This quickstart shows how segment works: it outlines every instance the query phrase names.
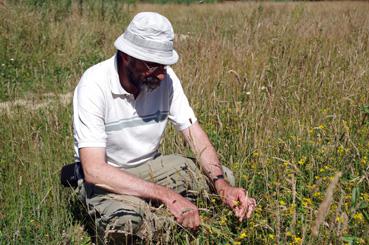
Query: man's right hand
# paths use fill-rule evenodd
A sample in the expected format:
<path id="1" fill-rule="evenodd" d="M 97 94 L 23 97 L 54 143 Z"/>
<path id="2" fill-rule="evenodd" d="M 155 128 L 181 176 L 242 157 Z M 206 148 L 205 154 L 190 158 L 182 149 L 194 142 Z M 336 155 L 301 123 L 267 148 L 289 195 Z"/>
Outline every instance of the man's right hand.
<path id="1" fill-rule="evenodd" d="M 179 194 L 173 191 L 170 191 L 167 200 L 164 201 L 164 203 L 169 210 L 175 217 L 177 222 L 180 224 L 184 227 L 189 228 L 194 230 L 198 228 L 200 224 L 200 218 L 199 214 L 198 209 L 194 204 Z"/>

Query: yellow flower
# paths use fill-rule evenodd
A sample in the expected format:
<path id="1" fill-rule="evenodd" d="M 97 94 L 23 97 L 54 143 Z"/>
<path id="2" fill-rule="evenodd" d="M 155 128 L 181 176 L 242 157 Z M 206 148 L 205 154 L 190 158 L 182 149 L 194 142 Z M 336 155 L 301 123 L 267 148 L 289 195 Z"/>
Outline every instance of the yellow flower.
<path id="1" fill-rule="evenodd" d="M 235 206 L 239 206 L 240 204 L 241 203 L 237 200 L 234 200 L 233 203 Z"/>
<path id="2" fill-rule="evenodd" d="M 289 208 L 288 209 L 289 214 L 292 215 L 295 213 L 296 205 L 297 204 L 291 204 Z"/>
<path id="3" fill-rule="evenodd" d="M 268 235 L 269 239 L 274 240 L 275 239 L 275 235 L 274 234 L 270 234 Z"/>
<path id="4" fill-rule="evenodd" d="M 247 237 L 247 236 L 246 232 L 242 232 L 239 236 L 240 239 L 243 239 Z"/>
<path id="5" fill-rule="evenodd" d="M 262 210 L 263 209 L 259 206 L 258 205 L 254 211 L 254 213 L 256 213 L 260 214 Z"/>
<path id="6" fill-rule="evenodd" d="M 341 155 L 343 155 L 345 152 L 345 150 L 343 146 L 341 145 L 337 148 L 337 152 Z"/>
<path id="7" fill-rule="evenodd" d="M 314 192 L 313 195 L 314 198 L 320 198 L 321 197 L 321 193 L 319 192 Z"/>
<path id="8" fill-rule="evenodd" d="M 369 202 L 369 194 L 367 193 L 361 193 L 361 196 L 364 201 Z"/>
<path id="9" fill-rule="evenodd" d="M 303 198 L 302 203 L 303 207 L 305 207 L 305 208 L 312 205 L 312 200 L 309 198 Z"/>
<path id="10" fill-rule="evenodd" d="M 341 216 L 337 217 L 336 218 L 336 222 L 339 223 L 343 223 L 344 222 L 344 218 Z"/>
<path id="11" fill-rule="evenodd" d="M 318 126 L 319 129 L 324 130 L 325 129 L 325 125 L 323 124 L 322 124 Z"/>
<path id="12" fill-rule="evenodd" d="M 306 161 L 307 158 L 306 157 L 302 157 L 298 162 L 299 165 L 304 165 Z"/>
<path id="13" fill-rule="evenodd" d="M 241 242 L 237 241 L 234 241 L 233 245 L 241 245 Z"/>
<path id="14" fill-rule="evenodd" d="M 279 204 L 283 206 L 287 205 L 285 204 L 287 203 L 283 200 L 279 200 Z"/>
<path id="15" fill-rule="evenodd" d="M 297 237 L 294 237 L 293 243 L 296 244 L 302 244 L 302 239 L 301 238 L 296 236 Z"/>
<path id="16" fill-rule="evenodd" d="M 227 217 L 223 216 L 222 215 L 220 222 L 218 222 L 222 225 L 226 225 L 227 223 Z"/>
<path id="17" fill-rule="evenodd" d="M 360 162 L 362 166 L 363 165 L 365 167 L 367 163 L 367 159 L 368 161 L 367 156 L 364 156 L 361 160 Z"/>
<path id="18" fill-rule="evenodd" d="M 364 218 L 362 213 L 355 213 L 353 217 L 355 221 L 362 222 L 364 221 Z"/>

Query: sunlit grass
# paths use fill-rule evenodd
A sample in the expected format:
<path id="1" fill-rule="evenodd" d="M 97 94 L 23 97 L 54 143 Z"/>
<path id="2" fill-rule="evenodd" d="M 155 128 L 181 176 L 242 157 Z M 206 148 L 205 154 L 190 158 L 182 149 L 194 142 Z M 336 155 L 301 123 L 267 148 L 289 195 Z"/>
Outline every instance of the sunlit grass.
<path id="1" fill-rule="evenodd" d="M 44 93 L 62 94 L 72 91 L 84 70 L 93 64 L 114 54 L 113 42 L 133 15 L 140 11 L 159 11 L 171 20 L 178 35 L 175 46 L 181 56 L 180 62 L 174 66 L 201 124 L 207 132 L 219 153 L 222 162 L 234 170 L 238 185 L 245 187 L 258 200 L 258 207 L 252 219 L 240 224 L 230 211 L 222 206 L 217 196 L 199 200 L 198 204 L 201 208 L 202 225 L 197 235 L 183 230 L 175 231 L 169 242 L 185 243 L 196 239 L 199 243 L 236 244 L 285 244 L 368 243 L 369 217 L 369 59 L 369 6 L 363 3 L 242 3 L 203 5 L 123 5 L 116 1 L 108 1 L 101 12 L 101 5 L 86 7 L 81 14 L 77 4 L 42 7 L 8 3 L 0 8 L 0 97 L 1 101 L 29 100 L 31 104 L 44 102 Z M 60 187 L 58 172 L 63 164 L 73 161 L 72 111 L 70 103 L 62 103 L 57 100 L 50 100 L 48 105 L 40 107 L 14 106 L 0 112 L 0 243 L 35 243 L 39 244 L 88 243 L 90 238 L 82 228 L 82 221 L 74 219 L 69 207 L 72 191 Z M 319 207 L 326 195 L 326 190 L 337 172 L 343 172 L 334 190 L 330 207 L 316 237 L 311 234 Z M 177 152 L 190 155 L 190 150 L 170 126 L 160 148 L 163 153 Z"/>

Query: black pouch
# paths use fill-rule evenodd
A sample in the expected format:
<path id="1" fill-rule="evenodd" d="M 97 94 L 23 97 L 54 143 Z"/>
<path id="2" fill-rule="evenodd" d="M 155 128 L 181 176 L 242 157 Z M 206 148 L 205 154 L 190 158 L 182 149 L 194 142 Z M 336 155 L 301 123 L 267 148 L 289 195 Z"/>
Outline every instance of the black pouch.
<path id="1" fill-rule="evenodd" d="M 78 185 L 78 181 L 79 179 L 83 179 L 84 177 L 82 166 L 80 162 L 74 162 L 76 163 L 68 164 L 62 167 L 60 175 L 61 180 L 61 184 L 66 187 L 77 187 Z"/>

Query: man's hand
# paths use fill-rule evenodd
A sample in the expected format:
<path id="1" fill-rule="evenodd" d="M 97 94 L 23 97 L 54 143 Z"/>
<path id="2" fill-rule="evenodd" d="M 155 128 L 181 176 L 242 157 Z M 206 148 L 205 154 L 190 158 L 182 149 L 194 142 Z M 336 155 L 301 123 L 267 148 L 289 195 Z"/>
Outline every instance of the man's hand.
<path id="1" fill-rule="evenodd" d="M 169 200 L 164 201 L 164 203 L 169 210 L 175 217 L 177 222 L 182 225 L 182 226 L 187 228 L 194 229 L 194 230 L 198 228 L 200 224 L 200 218 L 199 214 L 198 209 L 195 205 L 188 200 L 182 196 L 178 194 L 173 191 L 173 192 L 170 193 L 170 198 L 167 199 Z"/>
<path id="2" fill-rule="evenodd" d="M 247 219 L 251 217 L 252 213 L 256 207 L 256 203 L 255 199 L 248 197 L 247 193 L 243 188 L 239 188 L 231 186 L 228 184 L 223 187 L 223 188 L 219 190 L 219 193 L 224 203 L 230 207 L 234 212 L 236 216 L 237 217 L 238 217 L 240 222 L 242 222 L 246 216 Z"/>

